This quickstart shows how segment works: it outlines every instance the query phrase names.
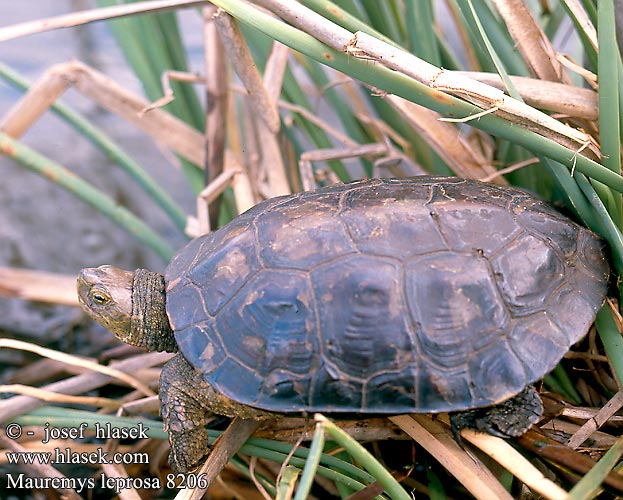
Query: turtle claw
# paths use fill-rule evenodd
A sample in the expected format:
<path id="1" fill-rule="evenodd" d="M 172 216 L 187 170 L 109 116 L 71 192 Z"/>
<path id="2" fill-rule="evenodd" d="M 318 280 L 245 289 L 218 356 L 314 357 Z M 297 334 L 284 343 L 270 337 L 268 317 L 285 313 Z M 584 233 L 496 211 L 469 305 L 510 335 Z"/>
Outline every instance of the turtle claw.
<path id="1" fill-rule="evenodd" d="M 170 466 L 174 474 L 185 474 L 193 471 L 199 467 L 206 459 L 210 455 L 211 447 L 206 446 L 208 437 L 206 428 L 197 428 L 188 431 L 180 432 L 169 431 L 169 441 L 171 448 L 169 459 Z"/>

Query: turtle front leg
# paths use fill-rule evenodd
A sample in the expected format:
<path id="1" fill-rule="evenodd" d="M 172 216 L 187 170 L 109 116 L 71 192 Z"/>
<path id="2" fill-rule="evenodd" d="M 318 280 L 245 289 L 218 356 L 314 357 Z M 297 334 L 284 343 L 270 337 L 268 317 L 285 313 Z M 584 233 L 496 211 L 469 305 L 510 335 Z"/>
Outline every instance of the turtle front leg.
<path id="1" fill-rule="evenodd" d="M 160 394 L 161 410 L 164 423 L 164 429 L 168 432 L 171 449 L 170 456 L 170 463 L 174 473 L 191 471 L 195 468 L 206 458 L 210 451 L 206 424 L 208 411 L 205 405 L 206 393 L 211 389 L 201 375 L 179 354 L 166 363 L 162 371 L 160 379 Z"/>
<path id="2" fill-rule="evenodd" d="M 183 473 L 191 471 L 199 466 L 210 453 L 211 447 L 208 443 L 207 418 L 210 413 L 214 413 L 232 418 L 237 416 L 243 419 L 263 419 L 274 418 L 273 414 L 254 409 L 236 402 L 216 392 L 200 373 L 192 367 L 182 355 L 178 354 L 164 365 L 160 379 L 160 394 L 161 408 L 165 431 L 168 432 L 171 449 L 170 456 L 170 463 L 174 473 Z"/>

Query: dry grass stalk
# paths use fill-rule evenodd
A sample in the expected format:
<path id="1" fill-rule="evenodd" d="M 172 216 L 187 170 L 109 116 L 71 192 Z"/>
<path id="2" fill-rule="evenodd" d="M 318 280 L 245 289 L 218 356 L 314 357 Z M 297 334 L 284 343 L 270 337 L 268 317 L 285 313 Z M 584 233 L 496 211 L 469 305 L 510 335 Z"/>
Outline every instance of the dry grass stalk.
<path id="1" fill-rule="evenodd" d="M 149 396 L 156 394 L 140 381 L 124 372 L 108 366 L 101 365 L 93 361 L 39 346 L 35 344 L 12 339 L 0 338 L 0 348 L 8 348 L 28 351 L 43 356 L 72 365 L 89 369 L 93 371 L 101 373 L 120 380 Z"/>
<path id="2" fill-rule="evenodd" d="M 232 184 L 236 171 L 232 169 L 228 169 L 220 174 L 201 191 L 197 197 L 198 232 L 192 232 L 187 231 L 193 238 L 210 232 L 210 221 L 208 216 L 210 204 L 214 202 L 223 192 L 227 188 Z"/>
<path id="3" fill-rule="evenodd" d="M 571 435 L 578 431 L 581 426 L 565 420 L 558 419 L 554 419 L 540 427 L 540 429 L 554 436 L 564 436 L 560 438 L 563 441 L 565 436 Z M 616 441 L 616 437 L 601 431 L 596 431 L 591 434 L 592 450 L 598 449 L 600 450 L 610 448 Z"/>
<path id="4" fill-rule="evenodd" d="M 477 179 L 483 182 L 491 182 L 500 177 L 507 174 L 534 164 L 537 164 L 541 161 L 537 158 L 530 158 L 516 163 L 504 168 L 500 169 L 496 173 Z"/>
<path id="5" fill-rule="evenodd" d="M 558 54 L 558 59 L 568 70 L 573 72 L 581 76 L 588 84 L 593 90 L 598 91 L 598 78 L 596 74 L 589 70 L 585 68 L 580 64 L 573 60 L 570 56 L 563 54 Z"/>
<path id="6" fill-rule="evenodd" d="M 438 68 L 409 53 L 394 47 L 362 32 L 356 32 L 348 47 L 347 51 L 358 57 L 368 57 L 408 76 L 435 90 L 449 93 L 481 107 L 485 110 L 495 109 L 497 114 L 559 143 L 579 153 L 582 148 L 584 154 L 594 159 L 599 158 L 599 151 L 589 135 L 562 123 L 546 114 L 508 96 L 498 89 Z"/>
<path id="7" fill-rule="evenodd" d="M 494 5 L 505 22 L 507 28 L 519 51 L 528 65 L 533 75 L 540 79 L 548 81 L 569 83 L 568 77 L 563 73 L 561 65 L 556 56 L 556 52 L 545 34 L 529 10 L 524 0 L 493 0 Z"/>
<path id="8" fill-rule="evenodd" d="M 4 116 L 0 122 L 0 130 L 15 138 L 21 137 L 30 126 L 39 119 L 42 114 L 67 90 L 68 84 L 67 79 L 63 77 L 64 71 L 55 70 L 56 67 L 52 67 L 36 82 L 32 85 L 26 95 L 15 104 Z"/>
<path id="9" fill-rule="evenodd" d="M 589 472 L 596 465 L 596 461 L 587 455 L 572 449 L 550 438 L 538 429 L 531 429 L 517 440 L 522 448 L 554 464 L 559 464 L 559 469 L 563 469 L 570 473 L 575 473 L 583 475 Z M 619 492 L 623 492 L 623 477 L 614 472 L 609 472 L 604 479 L 604 484 L 611 487 Z"/>
<path id="10" fill-rule="evenodd" d="M 15 138 L 19 138 L 25 131 L 67 88 L 72 87 L 107 110 L 123 118 L 148 134 L 163 147 L 171 149 L 195 164 L 201 166 L 205 163 L 204 139 L 201 134 L 191 127 L 163 110 L 155 109 L 141 117 L 141 111 L 150 105 L 147 100 L 127 90 L 103 74 L 79 62 L 73 61 L 68 63 L 58 64 L 49 69 L 13 107 L 9 112 L 1 127 L 3 131 Z"/>
<path id="11" fill-rule="evenodd" d="M 102 463 L 101 466 L 102 470 L 107 477 L 110 478 L 126 480 L 130 477 L 126 470 L 119 465 L 107 463 Z M 121 500 L 142 500 L 142 498 L 137 491 L 131 484 L 129 487 L 120 489 L 118 495 Z"/>
<path id="12" fill-rule="evenodd" d="M 210 2 L 203 0 L 153 0 L 132 4 L 115 6 L 96 9 L 91 9 L 80 12 L 16 24 L 0 29 L 0 42 L 24 36 L 56 29 L 72 27 L 96 21 L 116 18 L 140 13 L 153 12 L 162 12 L 200 6 Z"/>
<path id="13" fill-rule="evenodd" d="M 255 196 L 251 180 L 246 170 L 241 163 L 239 163 L 233 154 L 228 156 L 226 165 L 226 169 L 232 169 L 235 173 L 232 180 L 232 187 L 238 213 L 242 213 L 253 207 L 258 201 Z"/>
<path id="14" fill-rule="evenodd" d="M 78 302 L 76 291 L 76 277 L 72 275 L 66 275 L 46 272 L 4 267 L 0 267 L 0 295 L 34 301 L 77 306 Z"/>
<path id="15" fill-rule="evenodd" d="M 256 130 L 261 154 L 259 166 L 258 188 L 265 198 L 270 198 L 283 195 L 290 194 L 291 190 L 287 177 L 278 136 L 274 134 L 259 121 L 255 116 L 250 119 Z M 246 99 L 247 103 L 251 99 Z"/>
<path id="16" fill-rule="evenodd" d="M 567 492 L 555 483 L 547 478 L 524 457 L 504 440 L 488 434 L 469 430 L 462 430 L 461 436 L 484 452 L 492 458 L 533 490 L 537 492 L 547 499 L 552 500 L 563 500 L 567 498 Z"/>
<path id="17" fill-rule="evenodd" d="M 283 81 L 287 66 L 290 49 L 286 46 L 278 42 L 273 42 L 272 48 L 266 63 L 263 78 L 263 82 L 267 92 L 272 102 L 278 102 L 282 91 Z"/>
<path id="18" fill-rule="evenodd" d="M 188 83 L 203 83 L 203 79 L 196 74 L 179 71 L 167 70 L 161 76 L 161 81 L 163 92 L 163 97 L 153 102 L 138 113 L 141 117 L 154 109 L 161 108 L 173 101 L 175 98 L 173 90 L 171 86 L 171 81 L 174 81 Z"/>
<path id="19" fill-rule="evenodd" d="M 223 45 L 215 25 L 212 19 L 218 9 L 214 5 L 204 8 L 204 38 L 205 92 L 207 104 L 206 109 L 205 132 L 205 142 L 206 156 L 205 161 L 206 183 L 215 179 L 224 170 L 226 143 L 226 133 L 228 122 L 228 89 L 229 81 Z M 218 205 L 210 214 L 210 222 L 214 225 L 218 219 Z"/>
<path id="20" fill-rule="evenodd" d="M 160 409 L 160 403 L 158 394 L 153 396 L 143 397 L 126 402 L 119 408 L 119 414 L 126 415 L 139 415 L 143 413 L 152 413 L 157 414 Z"/>
<path id="21" fill-rule="evenodd" d="M 579 430 L 570 437 L 566 444 L 571 448 L 577 448 L 596 431 L 603 425 L 617 412 L 623 407 L 623 391 L 619 391 L 598 412 L 595 416 L 591 417 Z"/>
<path id="22" fill-rule="evenodd" d="M 79 375 L 46 385 L 42 389 L 49 391 L 74 395 L 84 393 L 110 383 L 114 376 L 97 371 Z M 157 353 L 153 352 L 133 357 L 114 364 L 115 372 L 131 373 L 136 376 L 138 371 L 145 368 L 163 364 L 173 356 L 169 353 Z M 33 410 L 43 405 L 41 400 L 28 396 L 20 395 L 4 400 L 0 408 L 0 421 L 5 421 Z"/>
<path id="23" fill-rule="evenodd" d="M 439 121 L 440 114 L 394 95 L 387 95 L 385 98 L 424 139 L 437 154 L 461 177 L 476 179 L 489 175 L 495 174 L 496 170 L 481 153 L 472 147 L 462 138 L 462 134 L 454 124 Z M 505 183 L 501 179 L 500 183 Z"/>
<path id="24" fill-rule="evenodd" d="M 501 500 L 512 500 L 512 496 L 507 492 L 490 470 L 475 457 L 466 453 L 454 440 L 445 428 L 425 415 L 403 415 L 388 418 L 397 425 L 423 447 L 453 475 L 476 498 L 480 500 L 489 500 L 493 498 Z"/>
<path id="25" fill-rule="evenodd" d="M 378 417 L 366 419 L 348 420 L 336 420 L 334 424 L 352 437 L 358 441 L 399 440 L 408 440 L 408 436 L 402 432 L 400 428 L 385 418 Z M 261 438 L 274 439 L 290 443 L 295 443 L 299 441 L 310 441 L 313 437 L 314 427 L 309 425 L 310 421 L 302 417 L 287 417 L 277 419 L 259 428 L 254 435 Z"/>
<path id="26" fill-rule="evenodd" d="M 511 81 L 523 99 L 531 106 L 571 117 L 594 121 L 598 119 L 598 110 L 597 93 L 592 90 L 555 82 L 551 82 L 524 77 L 510 76 Z M 455 72 L 455 73 L 481 82 L 504 91 L 504 85 L 501 78 L 497 74 L 478 72 Z"/>
<path id="27" fill-rule="evenodd" d="M 389 151 L 388 145 L 384 143 L 367 143 L 365 144 L 349 148 L 332 148 L 313 150 L 302 153 L 300 157 L 302 161 L 324 161 L 340 159 L 344 159 L 362 157 L 372 157 L 382 155 L 387 155 Z"/>
<path id="28" fill-rule="evenodd" d="M 26 385 L 37 386 L 51 379 L 57 379 L 62 376 L 73 375 L 79 375 L 88 372 L 88 370 L 46 358 L 28 363 L 13 374 L 5 381 L 8 383 L 20 383 Z"/>
<path id="29" fill-rule="evenodd" d="M 104 408 L 114 409 L 118 409 L 122 406 L 119 401 L 106 398 L 97 397 L 77 396 L 68 395 L 19 384 L 11 384 L 7 385 L 0 385 L 0 393 L 12 393 L 26 395 L 48 402 L 59 403 L 67 403 L 83 405 L 87 405 Z"/>
<path id="30" fill-rule="evenodd" d="M 267 180 L 268 197 L 276 196 L 290 193 L 290 187 L 287 179 L 277 136 L 280 129 L 280 118 L 276 104 L 271 98 L 235 21 L 231 16 L 220 9 L 213 19 L 233 67 L 243 83 L 248 93 L 247 103 L 254 111 L 253 116 L 257 122 L 257 131 L 260 139 L 258 143 L 261 147 L 261 165 Z"/>
<path id="31" fill-rule="evenodd" d="M 46 478 L 57 478 L 61 479 L 66 477 L 55 468 L 49 465 L 44 465 L 33 461 L 33 463 L 29 465 L 29 473 L 35 477 Z M 5 437 L 4 435 L 0 435 L 0 445 L 4 448 L 20 454 L 27 453 L 28 450 L 19 444 L 15 440 Z M 81 498 L 74 489 L 64 488 L 58 488 L 57 490 L 65 500 L 80 500 Z M 39 441 L 38 446 L 42 445 Z"/>
<path id="32" fill-rule="evenodd" d="M 589 17 L 580 0 L 562 0 L 566 7 L 577 21 L 594 49 L 598 51 L 598 38 L 596 30 Z"/>
<path id="33" fill-rule="evenodd" d="M 356 141 L 355 141 L 345 134 L 340 131 L 325 120 L 302 106 L 290 103 L 286 101 L 280 100 L 278 103 L 280 108 L 289 110 L 301 115 L 307 120 L 323 130 L 347 147 L 355 147 L 359 146 Z"/>
<path id="34" fill-rule="evenodd" d="M 299 158 L 299 172 L 304 190 L 313 190 L 316 186 L 317 177 L 312 166 L 312 162 L 322 162 L 332 160 L 365 157 L 369 158 L 380 155 L 387 155 L 390 149 L 387 144 L 381 143 L 368 143 L 363 145 L 358 145 L 348 148 L 330 148 L 307 151 L 301 154 Z M 340 182 L 336 175 L 333 183 Z"/>
<path id="35" fill-rule="evenodd" d="M 250 102 L 254 110 L 271 132 L 275 134 L 280 131 L 280 117 L 275 103 L 271 98 L 267 90 L 257 67 L 234 18 L 222 10 L 218 10 L 213 19 L 223 43 L 231 64 L 245 87 L 246 91 L 251 98 Z"/>

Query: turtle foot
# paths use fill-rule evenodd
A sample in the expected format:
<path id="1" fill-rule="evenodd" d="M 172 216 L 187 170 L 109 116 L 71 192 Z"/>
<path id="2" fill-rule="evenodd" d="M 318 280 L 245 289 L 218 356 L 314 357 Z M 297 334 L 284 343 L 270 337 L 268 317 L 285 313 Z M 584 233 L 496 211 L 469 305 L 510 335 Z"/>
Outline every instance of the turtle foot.
<path id="1" fill-rule="evenodd" d="M 539 420 L 543 412 L 542 402 L 536 390 L 532 386 L 528 386 L 521 392 L 512 398 L 498 405 L 459 412 L 449 414 L 452 431 L 457 442 L 461 443 L 460 430 L 465 428 L 487 433 L 506 439 L 520 436 Z"/>

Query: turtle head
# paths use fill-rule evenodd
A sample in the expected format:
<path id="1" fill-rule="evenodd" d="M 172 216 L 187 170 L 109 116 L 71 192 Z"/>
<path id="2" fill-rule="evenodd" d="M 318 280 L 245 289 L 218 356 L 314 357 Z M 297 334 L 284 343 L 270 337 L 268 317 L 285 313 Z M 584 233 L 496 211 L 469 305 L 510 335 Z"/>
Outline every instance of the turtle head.
<path id="1" fill-rule="evenodd" d="M 165 286 L 164 278 L 161 274 L 140 269 L 133 272 L 106 265 L 95 268 L 86 268 L 81 270 L 77 279 L 78 298 L 83 309 L 94 319 L 124 342 L 153 351 L 164 351 L 173 352 L 177 351 L 177 345 L 166 313 Z"/>

